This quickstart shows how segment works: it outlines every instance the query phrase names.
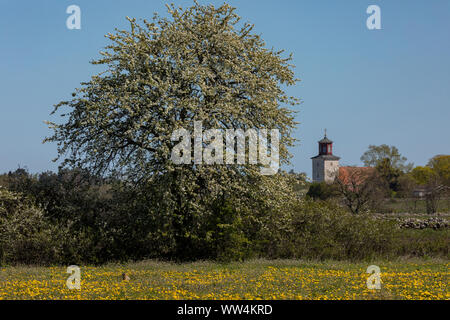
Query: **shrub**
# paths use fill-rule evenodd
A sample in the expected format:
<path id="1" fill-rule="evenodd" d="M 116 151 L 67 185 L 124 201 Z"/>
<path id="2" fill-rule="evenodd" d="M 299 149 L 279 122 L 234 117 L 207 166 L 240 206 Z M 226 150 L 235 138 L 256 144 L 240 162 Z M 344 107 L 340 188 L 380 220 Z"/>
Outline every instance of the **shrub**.
<path id="1" fill-rule="evenodd" d="M 424 229 L 420 230 L 414 229 L 404 229 L 400 232 L 396 234 L 395 244 L 395 256 L 409 256 L 424 257 L 428 258 L 433 257 L 441 257 L 447 259 L 449 258 L 449 248 L 450 230 L 447 228 L 442 230 Z"/>
<path id="2" fill-rule="evenodd" d="M 223 204 L 217 207 L 210 219 L 206 238 L 211 256 L 220 261 L 227 262 L 235 260 L 239 260 L 241 261 L 248 257 L 250 253 L 248 249 L 250 241 L 248 240 L 243 228 L 242 217 L 237 213 L 235 209 L 229 201 L 225 201 Z"/>
<path id="3" fill-rule="evenodd" d="M 301 258 L 324 259 L 367 259 L 372 257 L 389 255 L 392 251 L 393 243 L 393 236 L 396 230 L 393 223 L 374 219 L 367 215 L 356 216 L 349 213 L 337 205 L 325 202 L 316 202 L 308 200 L 299 203 L 292 213 L 289 221 L 285 221 L 285 236 L 280 239 L 273 239 L 268 252 L 270 258 Z"/>
<path id="4" fill-rule="evenodd" d="M 4 189 L 0 189 L 0 263 L 6 263 L 45 264 L 59 262 L 58 258 L 59 254 L 58 250 L 60 246 L 58 243 L 58 228 L 52 227 L 44 216 L 42 210 L 30 204 L 28 200 L 24 198 L 19 194 L 12 193 Z"/>
<path id="5" fill-rule="evenodd" d="M 338 191 L 336 185 L 323 182 L 317 182 L 311 184 L 308 191 L 306 195 L 315 200 L 327 200 L 334 197 L 338 196 Z"/>

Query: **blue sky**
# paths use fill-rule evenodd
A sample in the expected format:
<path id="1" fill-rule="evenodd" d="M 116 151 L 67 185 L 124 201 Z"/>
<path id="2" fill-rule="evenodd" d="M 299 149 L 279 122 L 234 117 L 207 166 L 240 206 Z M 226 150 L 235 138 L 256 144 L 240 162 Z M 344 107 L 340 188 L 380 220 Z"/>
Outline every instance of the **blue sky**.
<path id="1" fill-rule="evenodd" d="M 255 31 L 261 34 L 268 46 L 293 52 L 296 75 L 302 80 L 297 86 L 289 88 L 289 93 L 303 99 L 296 119 L 301 123 L 294 134 L 300 141 L 293 151 L 292 165 L 296 171 L 311 173 L 311 157 L 317 154 L 317 142 L 323 135 L 323 129 L 328 128 L 328 136 L 335 142 L 334 151 L 344 165 L 360 165 L 360 157 L 370 144 L 387 144 L 397 146 L 402 154 L 417 165 L 423 165 L 435 154 L 450 154 L 450 0 L 416 1 L 412 0 L 382 1 L 348 0 L 344 1 L 284 0 L 229 0 L 243 20 L 255 24 Z M 0 172 L 15 170 L 19 165 L 33 172 L 56 169 L 58 165 L 50 161 L 56 156 L 56 145 L 40 143 L 51 133 L 42 121 L 59 119 L 49 115 L 55 103 L 69 98 L 74 89 L 100 70 L 89 63 L 107 43 L 104 35 L 116 28 L 123 29 L 128 27 L 125 16 L 150 19 L 155 11 L 165 15 L 165 1 L 153 0 L 121 0 L 117 1 L 57 0 L 26 1 L 21 0 L 0 0 Z M 366 8 L 374 3 L 381 8 L 381 30 L 367 30 L 366 25 Z M 73 4 L 81 6 L 81 30 L 66 29 L 66 8 Z M 188 7 L 193 1 L 171 1 Z M 198 1 L 220 5 L 223 1 Z"/>

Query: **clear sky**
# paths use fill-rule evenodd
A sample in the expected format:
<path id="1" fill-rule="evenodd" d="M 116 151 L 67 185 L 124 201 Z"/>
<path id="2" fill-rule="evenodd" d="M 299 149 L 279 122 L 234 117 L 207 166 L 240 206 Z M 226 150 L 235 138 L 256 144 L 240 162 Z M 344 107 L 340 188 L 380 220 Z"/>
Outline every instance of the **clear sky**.
<path id="1" fill-rule="evenodd" d="M 255 24 L 255 31 L 261 34 L 267 45 L 293 53 L 297 77 L 303 81 L 288 90 L 290 94 L 300 97 L 303 101 L 297 116 L 301 123 L 294 134 L 300 141 L 293 151 L 292 165 L 296 171 L 311 173 L 311 157 L 317 154 L 317 142 L 323 135 L 323 129 L 328 128 L 328 135 L 334 142 L 334 153 L 341 157 L 341 165 L 360 165 L 360 157 L 370 144 L 387 144 L 397 146 L 402 154 L 417 165 L 425 165 L 429 158 L 437 154 L 450 154 L 450 0 L 398 0 L 394 1 L 364 0 L 329 1 L 321 0 L 229 0 L 230 4 L 238 8 L 237 12 L 244 20 Z M 155 11 L 165 15 L 165 1 L 155 0 L 46 0 L 36 1 L 14 0 L 0 0 L 0 172 L 15 170 L 19 165 L 33 172 L 56 169 L 58 165 L 50 161 L 56 156 L 56 145 L 40 143 L 51 132 L 42 121 L 59 119 L 49 115 L 55 103 L 69 98 L 74 89 L 100 70 L 89 63 L 107 43 L 104 34 L 129 27 L 125 16 L 150 19 Z M 73 3 L 81 8 L 81 30 L 66 29 L 66 8 Z M 377 4 L 381 9 L 381 30 L 367 30 L 367 6 Z M 193 1 L 168 1 L 188 7 Z M 198 1 L 220 5 L 224 1 Z"/>

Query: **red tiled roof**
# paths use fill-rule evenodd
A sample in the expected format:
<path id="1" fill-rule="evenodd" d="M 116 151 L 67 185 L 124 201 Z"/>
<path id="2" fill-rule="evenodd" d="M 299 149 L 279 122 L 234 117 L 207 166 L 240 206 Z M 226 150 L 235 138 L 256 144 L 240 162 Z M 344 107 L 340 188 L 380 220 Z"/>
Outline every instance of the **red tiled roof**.
<path id="1" fill-rule="evenodd" d="M 359 185 L 361 184 L 374 173 L 376 169 L 373 167 L 355 167 L 345 166 L 343 167 L 339 167 L 339 173 L 338 178 L 343 184 L 347 185 L 354 184 Z"/>

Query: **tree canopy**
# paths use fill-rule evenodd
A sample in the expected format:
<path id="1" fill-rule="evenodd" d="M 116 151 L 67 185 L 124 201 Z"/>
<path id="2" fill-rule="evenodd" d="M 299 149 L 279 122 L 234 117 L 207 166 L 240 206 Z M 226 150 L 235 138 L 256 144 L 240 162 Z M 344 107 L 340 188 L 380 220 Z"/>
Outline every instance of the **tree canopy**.
<path id="1" fill-rule="evenodd" d="M 431 159 L 427 165 L 428 166 L 432 168 L 439 179 L 440 179 L 441 183 L 445 185 L 450 187 L 450 155 L 437 155 Z"/>
<path id="2" fill-rule="evenodd" d="M 267 49 L 263 40 L 257 35 L 252 34 L 253 26 L 246 23 L 239 27 L 239 18 L 232 7 L 225 4 L 216 9 L 213 5 L 203 6 L 197 4 L 185 10 L 172 5 L 167 7 L 171 18 L 163 18 L 155 14 L 152 22 L 144 20 L 140 24 L 134 19 L 129 18 L 131 30 L 120 30 L 106 36 L 112 43 L 101 53 L 103 57 L 91 63 L 106 66 L 106 71 L 94 76 L 73 94 L 73 99 L 56 104 L 54 112 L 68 106 L 70 111 L 62 115 L 66 120 L 64 124 L 49 123 L 55 134 L 45 141 L 58 142 L 59 157 L 66 156 L 62 165 L 88 168 L 98 174 L 113 173 L 127 176 L 130 180 L 137 181 L 169 172 L 175 168 L 170 160 L 170 151 L 174 144 L 170 139 L 173 130 L 183 128 L 193 131 L 193 121 L 201 121 L 205 129 L 238 129 L 259 128 L 278 129 L 281 135 L 280 148 L 280 160 L 285 164 L 289 157 L 288 148 L 294 141 L 290 134 L 295 125 L 292 111 L 281 105 L 286 104 L 295 105 L 299 100 L 287 96 L 280 85 L 292 85 L 296 83 L 289 57 L 283 59 L 282 52 Z"/>
<path id="3" fill-rule="evenodd" d="M 369 149 L 362 155 L 360 159 L 364 164 L 366 166 L 376 167 L 381 165 L 385 167 L 388 166 L 402 171 L 403 172 L 408 172 L 412 169 L 413 165 L 412 163 L 406 163 L 407 158 L 400 154 L 398 148 L 394 146 L 389 146 L 384 144 L 379 146 L 369 145 Z"/>
<path id="4" fill-rule="evenodd" d="M 426 166 L 419 166 L 415 168 L 411 171 L 412 176 L 419 185 L 436 184 L 441 184 L 450 187 L 450 156 L 446 155 L 439 155 L 434 157 L 430 160 Z"/>
<path id="5" fill-rule="evenodd" d="M 179 256 L 189 256 L 189 250 L 199 246 L 199 239 L 208 238 L 209 231 L 201 228 L 210 216 L 221 216 L 233 202 L 232 221 L 239 221 L 240 215 L 253 210 L 254 206 L 271 207 L 274 211 L 294 193 L 284 174 L 266 177 L 260 175 L 261 164 L 208 165 L 202 164 L 174 164 L 171 159 L 171 151 L 176 143 L 171 140 L 172 133 L 179 128 L 194 132 L 194 121 L 200 121 L 204 130 L 213 129 L 223 130 L 278 129 L 280 135 L 278 148 L 280 164 L 288 164 L 290 156 L 288 149 L 295 141 L 291 133 L 296 124 L 293 111 L 289 107 L 299 103 L 298 99 L 287 95 L 284 88 L 296 83 L 290 56 L 283 57 L 283 52 L 268 48 L 260 36 L 252 33 L 253 26 L 247 23 L 242 24 L 234 9 L 228 3 L 217 8 L 211 5 L 205 6 L 196 4 L 186 9 L 168 5 L 169 18 L 163 18 L 156 14 L 151 22 L 143 19 L 140 23 L 129 17 L 130 30 L 120 30 L 106 36 L 111 42 L 93 64 L 105 66 L 106 70 L 85 83 L 72 94 L 72 100 L 58 103 L 53 113 L 61 112 L 63 123 L 48 122 L 55 133 L 44 141 L 58 143 L 58 159 L 63 159 L 62 167 L 86 169 L 95 176 L 113 176 L 142 187 L 148 192 L 147 201 L 151 202 L 155 214 L 165 221 L 159 232 L 166 236 L 168 228 L 172 228 Z"/>

